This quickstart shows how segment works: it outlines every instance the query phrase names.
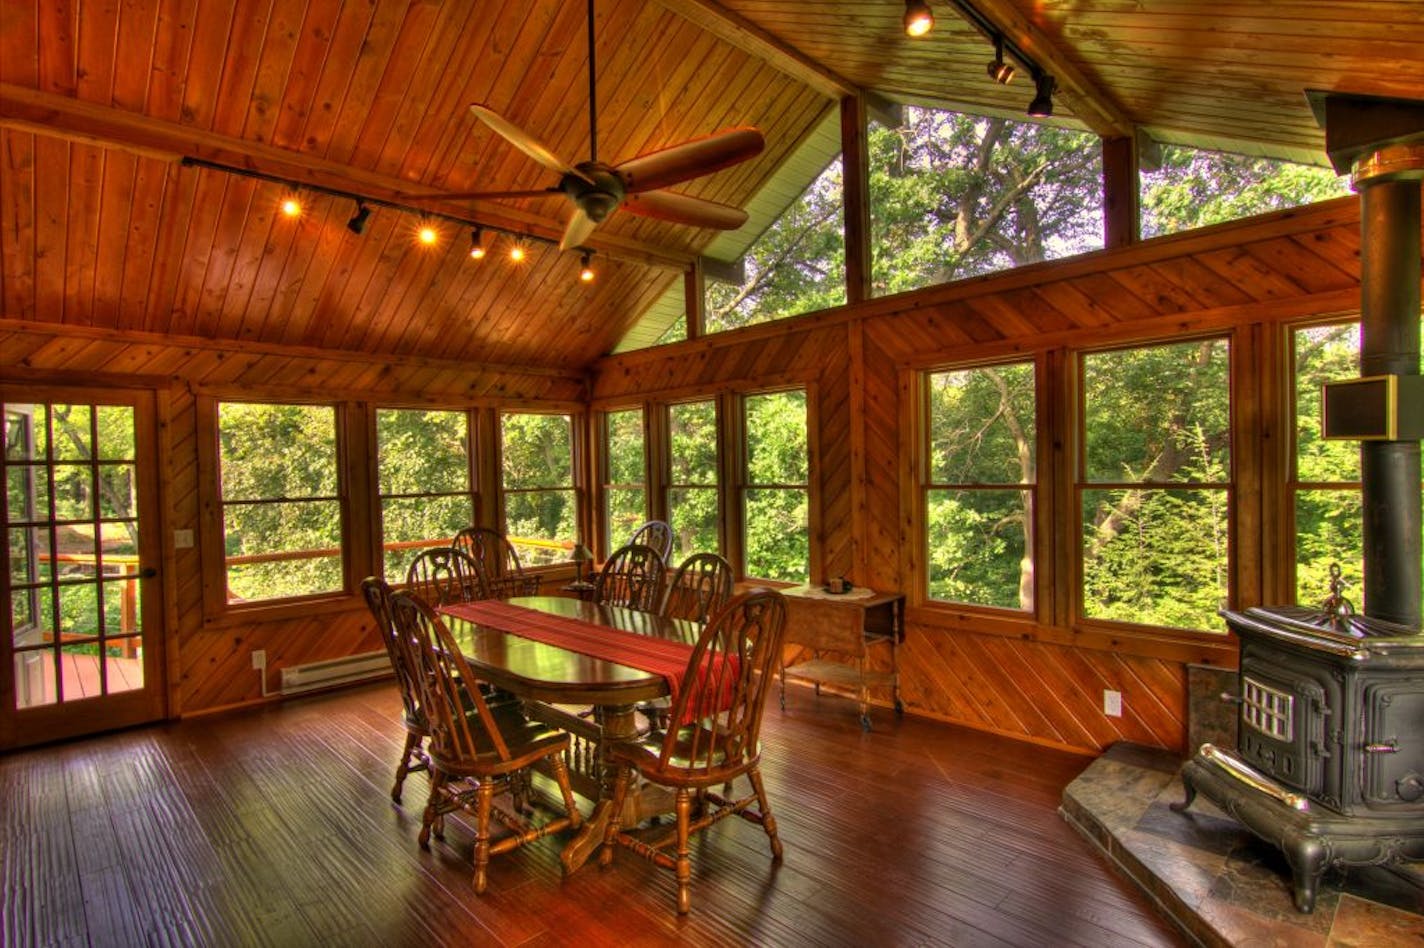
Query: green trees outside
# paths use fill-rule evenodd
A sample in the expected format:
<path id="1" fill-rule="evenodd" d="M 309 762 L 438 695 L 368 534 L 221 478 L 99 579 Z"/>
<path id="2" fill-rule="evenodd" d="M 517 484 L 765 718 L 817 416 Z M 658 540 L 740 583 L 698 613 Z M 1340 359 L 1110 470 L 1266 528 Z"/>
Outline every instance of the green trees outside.
<path id="1" fill-rule="evenodd" d="M 573 470 L 573 437 L 571 416 L 563 414 L 507 413 L 500 417 L 505 532 L 516 545 L 523 561 L 528 565 L 567 559 L 577 535 L 576 501 Z"/>
<path id="2" fill-rule="evenodd" d="M 671 404 L 667 408 L 670 445 L 670 466 L 667 504 L 674 537 L 671 560 L 678 562 L 695 552 L 720 550 L 718 523 L 718 446 L 716 402 L 711 400 Z"/>
<path id="3" fill-rule="evenodd" d="M 746 573 L 757 578 L 803 583 L 809 580 L 809 450 L 807 436 L 807 408 L 804 390 L 747 395 L 743 401 L 746 454 L 746 485 L 743 514 Z"/>
<path id="4" fill-rule="evenodd" d="M 415 409 L 403 410 L 377 410 L 377 439 L 378 489 L 380 497 L 385 579 L 393 583 L 404 582 L 410 563 L 422 548 L 416 544 L 450 541 L 458 531 L 475 523 L 467 418 L 465 412 Z"/>

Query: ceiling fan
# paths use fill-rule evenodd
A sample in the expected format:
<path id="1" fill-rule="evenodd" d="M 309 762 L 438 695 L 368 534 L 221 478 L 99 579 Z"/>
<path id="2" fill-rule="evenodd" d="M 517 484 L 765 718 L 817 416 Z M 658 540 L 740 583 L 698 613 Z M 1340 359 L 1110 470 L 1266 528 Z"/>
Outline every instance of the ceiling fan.
<path id="1" fill-rule="evenodd" d="M 542 143 L 486 105 L 470 105 L 471 112 L 488 127 L 531 158 L 561 175 L 558 185 L 531 190 L 452 192 L 420 196 L 427 200 L 459 200 L 521 198 L 563 193 L 575 208 L 562 236 L 560 250 L 578 247 L 619 206 L 633 214 L 679 224 L 727 230 L 741 227 L 748 215 L 740 208 L 662 189 L 714 172 L 757 156 L 765 146 L 761 131 L 753 127 L 736 127 L 665 148 L 612 165 L 598 161 L 594 23 L 594 0 L 588 0 L 588 53 L 590 158 L 573 165 L 561 159 Z"/>

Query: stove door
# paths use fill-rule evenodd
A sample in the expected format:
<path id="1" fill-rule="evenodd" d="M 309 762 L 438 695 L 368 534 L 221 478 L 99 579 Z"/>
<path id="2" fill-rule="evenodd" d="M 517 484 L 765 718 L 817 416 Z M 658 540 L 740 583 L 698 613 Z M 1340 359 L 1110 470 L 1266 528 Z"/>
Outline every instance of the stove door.
<path id="1" fill-rule="evenodd" d="M 1327 792 L 1327 762 L 1332 752 L 1327 743 L 1327 722 L 1332 706 L 1338 705 L 1337 686 L 1326 669 L 1282 650 L 1266 649 L 1262 655 L 1248 643 L 1243 648 L 1241 671 L 1241 710 L 1239 750 L 1246 761 L 1284 786 L 1316 798 L 1337 796 Z"/>
<path id="2" fill-rule="evenodd" d="M 1382 680 L 1366 684 L 1362 693 L 1364 716 L 1362 736 L 1364 804 L 1369 808 L 1397 811 L 1424 811 L 1424 715 L 1424 694 L 1417 681 Z"/>

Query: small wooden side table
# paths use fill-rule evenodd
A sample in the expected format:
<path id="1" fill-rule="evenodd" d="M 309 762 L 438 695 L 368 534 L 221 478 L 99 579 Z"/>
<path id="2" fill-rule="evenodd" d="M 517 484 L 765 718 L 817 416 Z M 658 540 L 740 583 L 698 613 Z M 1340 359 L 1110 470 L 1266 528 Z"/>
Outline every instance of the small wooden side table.
<path id="1" fill-rule="evenodd" d="M 784 643 L 811 648 L 812 658 L 787 666 L 783 654 L 778 672 L 781 706 L 785 707 L 785 681 L 788 676 L 814 681 L 818 695 L 823 682 L 855 690 L 858 696 L 862 729 L 870 730 L 870 689 L 888 687 L 896 714 L 904 714 L 898 688 L 897 645 L 904 640 L 904 595 L 859 588 L 838 595 L 810 585 L 781 589 L 787 603 L 787 624 Z M 871 647 L 889 648 L 890 671 L 881 671 L 868 668 Z M 827 651 L 843 656 L 840 661 L 822 657 Z"/>

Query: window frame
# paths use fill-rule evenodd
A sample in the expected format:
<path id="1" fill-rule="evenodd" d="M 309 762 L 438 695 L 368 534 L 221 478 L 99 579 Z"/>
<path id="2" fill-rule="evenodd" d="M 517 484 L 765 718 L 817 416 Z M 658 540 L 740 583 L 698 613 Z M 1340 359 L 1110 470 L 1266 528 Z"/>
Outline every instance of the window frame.
<path id="1" fill-rule="evenodd" d="M 481 456 L 487 449 L 480 435 L 479 409 L 467 406 L 414 405 L 371 402 L 369 408 L 368 442 L 370 446 L 371 522 L 373 575 L 385 576 L 386 563 L 385 536 L 385 501 L 390 498 L 402 499 L 436 497 L 464 496 L 469 499 L 472 517 L 466 527 L 483 523 L 486 492 L 481 480 Z M 381 487 L 380 412 L 409 411 L 442 412 L 461 415 L 464 419 L 466 444 L 466 487 L 464 491 L 444 491 L 429 493 L 410 493 L 384 494 Z M 393 585 L 405 583 L 405 575 L 385 578 Z"/>
<path id="2" fill-rule="evenodd" d="M 352 459 L 369 446 L 365 436 L 362 404 L 341 400 L 289 394 L 271 394 L 241 390 L 227 390 L 199 393 L 195 406 L 198 435 L 198 469 L 201 510 L 199 523 L 202 560 L 203 624 L 210 627 L 224 627 L 251 622 L 301 617 L 350 608 L 357 598 L 361 552 L 368 545 L 371 531 L 351 515 L 354 498 L 364 492 L 364 479 L 352 469 Z M 331 407 L 333 411 L 337 489 L 335 498 L 339 509 L 342 589 L 248 602 L 230 602 L 227 597 L 227 571 L 223 509 L 219 410 L 222 403 Z"/>
<path id="3" fill-rule="evenodd" d="M 914 602 L 922 607 L 956 615 L 974 614 L 1018 624 L 1050 621 L 1052 599 L 1044 564 L 1052 564 L 1049 527 L 1051 480 L 1045 485 L 1045 460 L 1049 455 L 1045 394 L 1050 367 L 1048 353 L 1040 351 L 1024 357 L 1023 353 L 1011 353 L 997 358 L 937 364 L 915 370 L 916 423 L 913 441 L 916 476 L 915 505 L 916 547 L 921 566 L 914 578 Z M 1028 484 L 965 484 L 933 482 L 932 474 L 930 377 L 936 374 L 1017 365 L 1031 365 L 1034 377 L 1034 479 Z M 929 531 L 928 500 L 931 490 L 962 488 L 1021 492 L 1027 489 L 1031 494 L 1031 506 L 1025 516 L 1025 550 L 1033 562 L 1033 602 L 1029 610 L 931 597 L 929 590 Z"/>
<path id="4" fill-rule="evenodd" d="M 1247 345 L 1236 328 L 1169 336 L 1137 337 L 1095 347 L 1074 347 L 1070 352 L 1073 459 L 1067 474 L 1070 529 L 1064 539 L 1069 567 L 1070 625 L 1075 631 L 1084 629 L 1158 640 L 1179 640 L 1214 645 L 1229 645 L 1233 638 L 1223 621 L 1217 630 L 1158 625 L 1087 616 L 1084 588 L 1085 566 L 1083 552 L 1083 496 L 1086 491 L 1122 490 L 1140 487 L 1150 490 L 1223 490 L 1225 495 L 1226 553 L 1226 608 L 1234 608 L 1241 598 L 1239 570 L 1242 562 L 1238 524 L 1243 504 L 1242 489 L 1243 466 L 1248 462 L 1240 455 L 1243 442 L 1240 372 L 1251 356 L 1241 350 Z M 1229 445 L 1229 467 L 1227 479 L 1221 482 L 1119 481 L 1090 481 L 1087 477 L 1087 411 L 1085 375 L 1087 357 L 1109 353 L 1180 345 L 1215 340 L 1225 343 L 1227 348 L 1227 408 L 1226 429 Z"/>
<path id="5" fill-rule="evenodd" d="M 737 394 L 737 428 L 735 442 L 738 447 L 736 458 L 737 467 L 735 517 L 739 554 L 736 569 L 739 576 L 764 582 L 789 582 L 758 577 L 749 570 L 746 520 L 748 493 L 753 490 L 774 490 L 799 491 L 804 494 L 807 507 L 806 566 L 808 583 L 813 582 L 818 573 L 818 557 L 812 541 L 816 534 L 812 485 L 815 480 L 816 454 L 812 420 L 813 404 L 811 386 L 803 384 L 746 390 Z M 805 404 L 806 480 L 804 484 L 753 484 L 750 475 L 751 450 L 748 441 L 747 404 L 750 399 L 793 392 L 801 394 Z"/>

